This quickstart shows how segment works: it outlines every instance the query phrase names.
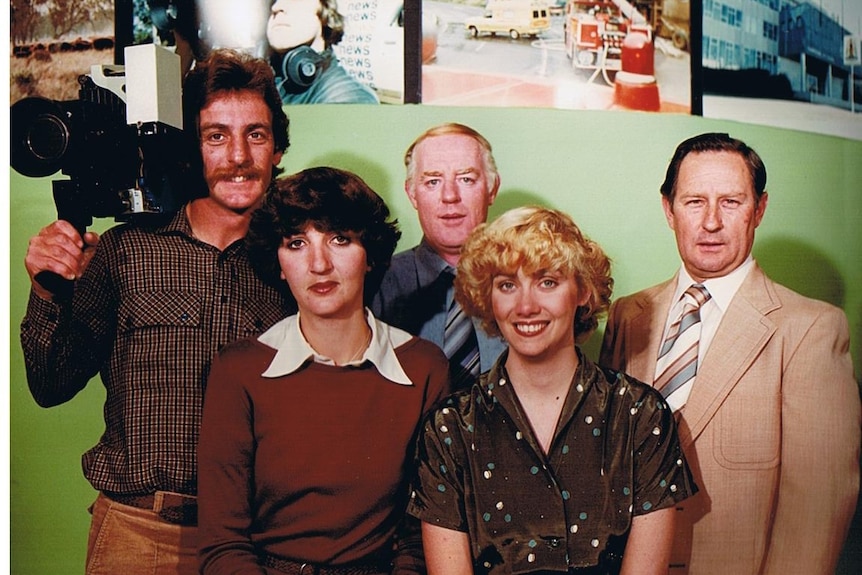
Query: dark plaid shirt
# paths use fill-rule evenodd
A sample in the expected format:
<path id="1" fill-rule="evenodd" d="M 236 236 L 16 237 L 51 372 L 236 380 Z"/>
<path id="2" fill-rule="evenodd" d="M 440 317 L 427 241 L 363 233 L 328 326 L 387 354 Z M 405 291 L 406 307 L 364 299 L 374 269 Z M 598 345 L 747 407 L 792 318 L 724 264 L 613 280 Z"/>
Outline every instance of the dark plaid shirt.
<path id="1" fill-rule="evenodd" d="M 292 311 L 281 294 L 258 279 L 248 263 L 244 242 L 239 240 L 222 251 L 194 238 L 184 210 L 180 210 L 164 227 L 120 225 L 104 233 L 92 260 L 76 284 L 71 303 L 46 302 L 31 292 L 27 313 L 22 323 L 21 336 L 30 390 L 39 405 L 52 406 L 70 400 L 99 372 L 107 393 L 104 411 L 105 431 L 99 442 L 83 456 L 84 474 L 97 490 L 126 494 L 145 494 L 160 490 L 196 494 L 196 453 L 205 384 L 213 355 L 226 343 L 261 332 Z"/>

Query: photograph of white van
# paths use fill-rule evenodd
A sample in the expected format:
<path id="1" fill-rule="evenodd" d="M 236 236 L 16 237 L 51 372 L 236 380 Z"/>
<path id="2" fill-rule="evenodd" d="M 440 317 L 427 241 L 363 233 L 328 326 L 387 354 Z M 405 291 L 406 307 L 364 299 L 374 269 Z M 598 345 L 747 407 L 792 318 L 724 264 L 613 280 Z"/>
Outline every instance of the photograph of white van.
<path id="1" fill-rule="evenodd" d="M 537 36 L 551 27 L 548 2 L 541 0 L 487 0 L 484 16 L 467 18 L 464 23 L 466 31 L 474 38 L 485 33 L 492 35 L 499 33 L 508 35 L 511 39 L 517 39 L 523 36 Z"/>

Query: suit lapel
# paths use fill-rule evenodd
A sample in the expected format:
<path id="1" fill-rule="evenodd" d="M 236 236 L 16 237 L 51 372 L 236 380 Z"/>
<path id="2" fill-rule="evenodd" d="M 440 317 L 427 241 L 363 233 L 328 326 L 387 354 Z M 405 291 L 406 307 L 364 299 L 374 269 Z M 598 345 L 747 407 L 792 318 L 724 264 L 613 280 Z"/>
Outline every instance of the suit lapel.
<path id="1" fill-rule="evenodd" d="M 684 448 L 695 440 L 715 414 L 728 395 L 747 371 L 775 332 L 776 327 L 766 315 L 780 306 L 771 283 L 759 267 L 755 266 L 741 286 L 724 315 L 697 374 L 697 379 L 682 412 L 688 425 L 680 427 L 680 439 Z"/>
<path id="2" fill-rule="evenodd" d="M 655 364 L 663 336 L 664 327 L 677 281 L 676 276 L 670 280 L 648 290 L 635 302 L 639 311 L 631 320 L 630 328 L 632 333 L 626 334 L 626 340 L 631 346 L 638 342 L 645 342 L 645 350 L 626 354 L 630 359 L 630 364 L 626 366 L 625 372 L 651 385 L 655 378 Z"/>

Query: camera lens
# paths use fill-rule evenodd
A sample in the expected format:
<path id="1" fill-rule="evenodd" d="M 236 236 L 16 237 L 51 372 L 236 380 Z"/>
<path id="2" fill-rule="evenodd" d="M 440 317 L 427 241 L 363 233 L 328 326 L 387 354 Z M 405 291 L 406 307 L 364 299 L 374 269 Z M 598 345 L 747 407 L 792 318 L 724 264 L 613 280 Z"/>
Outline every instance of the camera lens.
<path id="1" fill-rule="evenodd" d="M 69 135 L 67 128 L 57 117 L 50 115 L 42 115 L 35 119 L 27 133 L 26 142 L 33 155 L 42 160 L 53 162 L 62 158 L 68 145 Z"/>
<path id="2" fill-rule="evenodd" d="M 32 177 L 46 176 L 54 173 L 62 167 L 62 161 L 68 150 L 71 133 L 64 116 L 63 108 L 57 102 L 40 98 L 28 98 L 15 103 L 10 109 L 11 138 L 10 163 L 15 170 L 24 175 Z"/>

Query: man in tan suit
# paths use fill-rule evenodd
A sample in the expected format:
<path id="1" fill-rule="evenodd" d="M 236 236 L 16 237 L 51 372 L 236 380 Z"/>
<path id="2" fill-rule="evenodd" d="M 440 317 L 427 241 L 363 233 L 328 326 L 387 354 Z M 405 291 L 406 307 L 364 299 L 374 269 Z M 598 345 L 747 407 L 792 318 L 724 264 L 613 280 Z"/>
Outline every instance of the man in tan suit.
<path id="1" fill-rule="evenodd" d="M 680 504 L 670 573 L 752 575 L 833 574 L 854 510 L 859 489 L 860 401 L 850 356 L 848 323 L 842 311 L 826 303 L 806 298 L 768 279 L 750 255 L 755 232 L 767 208 L 766 170 L 755 150 L 725 134 L 701 134 L 679 145 L 661 187 L 663 210 L 676 239 L 683 265 L 674 278 L 616 302 L 610 310 L 600 362 L 658 387 L 678 416 L 681 442 L 701 492 Z M 679 346 L 667 336 L 676 333 L 687 345 Z M 696 298 L 683 293 L 697 283 Z"/>

